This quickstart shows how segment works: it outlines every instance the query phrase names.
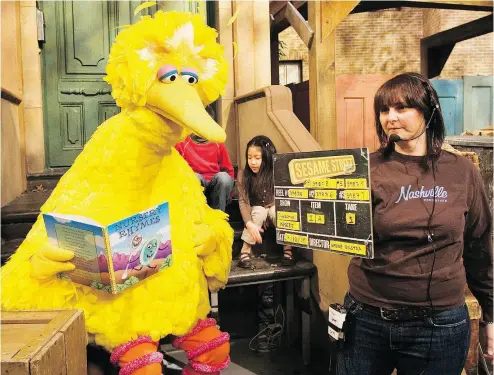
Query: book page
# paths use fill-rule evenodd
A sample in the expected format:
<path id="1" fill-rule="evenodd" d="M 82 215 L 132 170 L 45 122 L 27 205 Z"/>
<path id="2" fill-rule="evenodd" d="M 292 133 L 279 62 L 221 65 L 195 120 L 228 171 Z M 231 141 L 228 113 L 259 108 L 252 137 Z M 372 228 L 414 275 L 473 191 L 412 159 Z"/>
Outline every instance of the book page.
<path id="1" fill-rule="evenodd" d="M 133 285 L 139 281 L 171 266 L 172 262 L 172 246 L 170 232 L 169 204 L 166 202 L 148 209 L 108 226 L 108 232 L 117 291 Z"/>
<path id="2" fill-rule="evenodd" d="M 95 220 L 90 218 L 78 215 L 63 214 L 57 213 L 49 213 L 48 215 L 52 216 L 60 221 L 75 221 L 80 223 L 84 223 L 95 226 L 102 227 L 104 226 L 102 225 Z"/>
<path id="3" fill-rule="evenodd" d="M 99 289 L 103 289 L 110 284 L 106 255 L 103 229 L 99 226 L 73 220 L 74 216 L 62 218 L 60 215 L 43 214 L 48 237 L 51 244 L 60 248 L 73 251 L 75 255 L 71 262 L 75 265 L 76 269 L 70 272 L 60 274 L 60 278 L 69 279 L 78 283 Z"/>

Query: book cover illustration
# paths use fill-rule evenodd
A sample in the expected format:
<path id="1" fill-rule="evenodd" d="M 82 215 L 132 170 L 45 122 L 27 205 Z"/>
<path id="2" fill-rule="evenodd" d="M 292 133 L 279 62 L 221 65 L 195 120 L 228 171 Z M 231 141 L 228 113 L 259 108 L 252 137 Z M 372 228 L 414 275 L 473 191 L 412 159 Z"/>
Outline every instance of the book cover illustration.
<path id="1" fill-rule="evenodd" d="M 112 256 L 112 265 L 117 291 L 154 274 L 163 269 L 171 266 L 172 245 L 170 235 L 170 228 L 168 203 L 164 203 L 156 207 L 132 216 L 108 226 L 107 233 Z M 98 258 L 101 270 L 108 270 L 109 266 L 106 258 L 102 256 Z"/>
<path id="2" fill-rule="evenodd" d="M 105 228 L 98 223 L 83 217 L 69 215 L 51 214 L 43 214 L 46 228 L 50 243 L 55 246 L 73 251 L 75 255 L 72 261 L 77 268 L 70 273 L 60 274 L 60 278 L 68 278 L 75 282 L 115 294 L 172 265 L 172 247 L 170 233 L 169 208 L 166 202 L 112 224 Z"/>

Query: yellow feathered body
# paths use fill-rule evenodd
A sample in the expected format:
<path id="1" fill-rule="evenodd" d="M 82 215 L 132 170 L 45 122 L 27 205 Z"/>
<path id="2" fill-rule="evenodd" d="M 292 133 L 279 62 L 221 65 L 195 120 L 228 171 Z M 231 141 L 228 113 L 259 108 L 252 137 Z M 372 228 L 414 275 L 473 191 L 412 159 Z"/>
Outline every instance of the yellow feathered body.
<path id="1" fill-rule="evenodd" d="M 219 141 L 225 132 L 205 113 L 204 105 L 216 99 L 225 86 L 227 71 L 222 48 L 216 42 L 216 32 L 203 24 L 200 17 L 184 13 L 168 13 L 158 12 L 154 18 L 148 17 L 120 32 L 110 54 L 106 79 L 113 87 L 113 95 L 123 112 L 108 120 L 98 128 L 72 166 L 61 179 L 41 211 L 85 216 L 107 225 L 165 201 L 169 202 L 173 257 L 172 266 L 115 295 L 55 277 L 40 281 L 33 276 L 31 259 L 48 241 L 41 215 L 25 240 L 11 259 L 1 270 L 2 294 L 2 308 L 6 310 L 80 308 L 84 310 L 87 328 L 97 343 L 110 349 L 143 335 L 149 335 L 155 340 L 170 334 L 182 336 L 209 313 L 208 287 L 215 290 L 225 285 L 230 267 L 233 232 L 223 212 L 209 208 L 197 177 L 172 146 L 193 131 Z M 197 239 L 212 230 L 217 246 L 211 251 L 197 254 Z M 171 65 L 176 71 L 175 80 L 163 80 L 159 68 L 168 72 Z M 189 80 L 194 73 L 200 81 Z"/>
<path id="2" fill-rule="evenodd" d="M 210 309 L 206 276 L 220 285 L 226 283 L 231 260 L 232 231 L 223 212 L 208 208 L 198 178 L 178 153 L 157 134 L 148 137 L 141 124 L 124 113 L 112 118 L 99 127 L 84 150 L 60 181 L 41 211 L 83 215 L 106 225 L 164 201 L 168 201 L 170 205 L 171 236 L 173 247 L 173 266 L 163 270 L 115 296 L 58 278 L 40 282 L 30 277 L 31 269 L 30 258 L 47 240 L 43 220 L 40 216 L 24 242 L 10 260 L 2 269 L 2 307 L 9 310 L 28 309 L 79 308 L 84 310 L 88 332 L 95 334 L 96 342 L 109 349 L 142 335 L 150 335 L 156 340 L 169 334 L 182 335 L 189 331 L 198 320 L 205 318 Z M 193 247 L 197 223 L 212 225 L 217 237 L 217 250 L 210 255 L 202 258 L 197 255 Z M 144 110 L 131 116 L 141 116 L 140 121 L 160 120 Z"/>

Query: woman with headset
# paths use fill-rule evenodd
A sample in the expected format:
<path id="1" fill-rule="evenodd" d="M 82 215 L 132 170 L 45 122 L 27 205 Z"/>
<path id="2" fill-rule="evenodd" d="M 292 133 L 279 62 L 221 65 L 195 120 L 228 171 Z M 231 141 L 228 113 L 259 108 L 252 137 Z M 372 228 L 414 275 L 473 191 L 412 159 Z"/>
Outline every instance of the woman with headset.
<path id="1" fill-rule="evenodd" d="M 467 284 L 481 305 L 488 338 L 488 353 L 492 355 L 493 280 L 492 269 L 492 218 L 482 179 L 472 162 L 464 157 L 440 150 L 446 133 L 437 94 L 428 79 L 416 73 L 406 73 L 397 76 L 383 84 L 376 93 L 374 101 L 377 134 L 381 143 L 380 151 L 371 154 L 370 164 L 373 211 L 374 259 L 353 258 L 348 269 L 350 287 L 344 302 L 347 313 L 343 348 L 338 355 L 337 367 L 339 375 L 387 375 L 397 369 L 399 375 L 457 375 L 461 373 L 468 353 L 470 334 L 470 321 L 465 302 L 464 289 Z"/>

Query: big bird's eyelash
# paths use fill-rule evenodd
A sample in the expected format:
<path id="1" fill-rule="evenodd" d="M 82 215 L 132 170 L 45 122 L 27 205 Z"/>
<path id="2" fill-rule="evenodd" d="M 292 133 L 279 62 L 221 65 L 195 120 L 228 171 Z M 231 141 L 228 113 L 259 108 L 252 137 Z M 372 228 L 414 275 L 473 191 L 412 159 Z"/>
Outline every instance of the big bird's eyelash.
<path id="1" fill-rule="evenodd" d="M 178 71 L 177 70 L 174 70 L 170 71 L 162 75 L 159 79 L 160 80 L 162 80 L 174 74 L 178 74 Z"/>

